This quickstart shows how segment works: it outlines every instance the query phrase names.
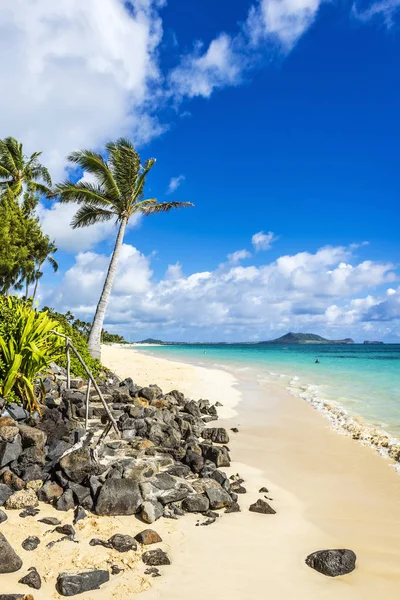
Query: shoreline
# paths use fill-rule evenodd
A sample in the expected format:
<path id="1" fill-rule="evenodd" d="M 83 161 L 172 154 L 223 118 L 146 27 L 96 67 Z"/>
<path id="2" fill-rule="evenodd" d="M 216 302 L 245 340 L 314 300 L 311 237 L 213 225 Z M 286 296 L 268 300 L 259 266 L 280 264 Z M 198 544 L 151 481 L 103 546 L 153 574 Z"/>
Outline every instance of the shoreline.
<path id="1" fill-rule="evenodd" d="M 341 435 L 345 435 L 364 446 L 370 448 L 386 461 L 387 465 L 393 468 L 400 474 L 400 439 L 383 427 L 375 425 L 357 413 L 349 411 L 338 401 L 321 397 L 320 392 L 321 384 L 299 382 L 299 377 L 293 374 L 279 375 L 289 382 L 283 382 L 279 387 L 286 390 L 292 395 L 303 400 L 311 406 L 329 422 L 332 430 Z M 243 378 L 243 370 L 252 369 L 252 367 L 235 367 L 223 364 L 213 364 L 207 365 L 197 360 L 192 360 L 188 358 L 187 363 L 197 367 L 224 371 L 231 374 L 235 377 Z M 157 344 L 138 346 L 130 345 L 130 349 L 136 352 L 141 352 L 141 348 L 144 348 L 142 354 L 159 359 L 164 358 L 146 348 Z M 165 360 L 178 363 L 186 363 L 186 357 L 182 359 L 175 357 L 169 357 Z M 268 372 L 268 375 L 278 375 L 273 372 Z M 257 376 L 261 381 L 265 378 Z M 268 384 L 276 384 L 268 380 Z M 117 346 L 123 348 L 125 346 Z"/>
<path id="2" fill-rule="evenodd" d="M 189 395 L 217 399 L 213 394 L 224 394 L 227 399 L 234 392 L 243 394 L 239 403 L 237 394 L 230 410 L 238 410 L 238 415 L 220 419 L 219 423 L 229 429 L 233 426 L 239 427 L 239 434 L 232 434 L 230 445 L 233 463 L 227 474 L 239 472 L 244 479 L 248 493 L 239 499 L 243 512 L 227 517 L 222 516 L 212 527 L 199 528 L 189 514 L 177 522 L 169 539 L 173 564 L 143 597 L 147 600 L 158 598 L 178 600 L 189 597 L 194 600 L 202 598 L 206 592 L 217 594 L 223 599 L 241 599 L 258 594 L 265 587 L 274 598 L 335 598 L 371 600 L 380 592 L 390 599 L 397 599 L 400 576 L 400 523 L 399 516 L 400 482 L 393 469 L 389 469 L 378 455 L 347 437 L 338 435 L 327 426 L 327 421 L 313 407 L 275 385 L 239 383 L 227 372 L 141 353 L 137 350 L 104 347 L 103 362 L 123 377 L 129 375 L 143 383 L 158 383 L 161 387 L 175 383 L 178 388 L 188 387 Z M 314 573 L 303 562 L 309 552 L 330 547 L 354 549 L 358 557 L 357 568 L 351 575 L 333 580 Z M 266 485 L 270 491 L 277 514 L 273 516 L 254 515 L 247 508 L 257 497 L 258 489 Z"/>

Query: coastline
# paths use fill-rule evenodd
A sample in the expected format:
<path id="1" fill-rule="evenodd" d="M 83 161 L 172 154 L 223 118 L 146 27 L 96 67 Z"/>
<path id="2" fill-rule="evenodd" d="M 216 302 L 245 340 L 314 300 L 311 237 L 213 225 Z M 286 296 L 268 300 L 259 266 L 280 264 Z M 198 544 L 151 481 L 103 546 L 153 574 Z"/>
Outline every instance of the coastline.
<path id="1" fill-rule="evenodd" d="M 170 546 L 172 564 L 142 597 L 150 600 L 161 597 L 165 599 L 201 598 L 209 591 L 223 599 L 253 597 L 265 588 L 273 598 L 319 598 L 372 599 L 379 593 L 392 600 L 398 597 L 398 583 L 400 579 L 400 517 L 399 513 L 400 481 L 394 470 L 388 468 L 387 462 L 364 446 L 331 430 L 323 416 L 312 407 L 278 386 L 270 384 L 240 384 L 230 373 L 143 354 L 136 349 L 103 346 L 103 362 L 123 377 L 130 376 L 142 384 L 157 383 L 166 389 L 176 387 L 195 397 L 207 397 L 214 402 L 218 400 L 224 404 L 221 425 L 239 428 L 239 434 L 232 434 L 230 446 L 233 462 L 228 474 L 239 472 L 244 479 L 248 493 L 240 498 L 242 512 L 236 515 L 223 516 L 210 528 L 195 527 L 196 519 L 189 515 L 171 525 L 169 538 L 165 540 Z M 307 568 L 303 560 L 312 551 L 329 547 L 352 548 L 358 556 L 357 569 L 345 578 L 328 579 Z M 258 488 L 268 486 L 277 515 L 265 516 L 250 513 L 247 508 L 258 496 Z"/>

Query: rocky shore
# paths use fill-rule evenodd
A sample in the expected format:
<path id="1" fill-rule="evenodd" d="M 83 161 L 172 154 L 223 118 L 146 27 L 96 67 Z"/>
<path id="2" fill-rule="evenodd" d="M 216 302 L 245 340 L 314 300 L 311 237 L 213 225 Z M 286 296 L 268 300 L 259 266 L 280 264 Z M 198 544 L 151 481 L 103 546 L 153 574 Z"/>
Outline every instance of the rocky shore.
<path id="1" fill-rule="evenodd" d="M 32 519 L 53 536 L 48 542 L 35 535 L 29 536 L 20 544 L 25 552 L 40 552 L 43 542 L 49 550 L 57 544 L 62 548 L 67 543 L 80 544 L 78 526 L 95 515 L 99 518 L 134 515 L 144 524 L 151 524 L 161 518 L 178 519 L 188 513 L 199 513 L 198 525 L 208 526 L 216 522 L 221 511 L 232 513 L 240 511 L 239 497 L 247 492 L 239 475 L 228 476 L 221 468 L 230 467 L 229 434 L 225 428 L 211 426 L 218 416 L 218 405 L 202 399 L 194 401 L 175 389 L 165 394 L 156 384 L 140 388 L 129 378 L 122 381 L 109 373 L 99 386 L 118 426 L 118 433 L 111 428 L 105 436 L 108 417 L 95 392 L 90 392 L 89 429 L 85 430 L 87 386 L 83 379 L 72 379 L 68 390 L 66 372 L 54 364 L 36 391 L 42 395 L 42 414 L 29 414 L 20 406 L 14 404 L 3 406 L 0 418 L 0 507 L 0 522 L 6 522 L 11 511 L 19 511 L 19 519 Z M 88 545 L 104 547 L 113 556 L 120 553 L 139 556 L 146 567 L 145 574 L 156 578 L 160 573 L 158 567 L 171 564 L 168 554 L 161 548 L 146 550 L 147 545 L 162 542 L 158 532 L 147 528 L 134 537 L 121 532 L 108 537 L 93 537 Z M 61 596 L 70 596 L 98 589 L 122 571 L 118 564 L 111 564 L 109 569 L 95 569 L 71 572 L 66 563 L 65 571 L 54 575 L 53 586 Z M 39 591 L 42 584 L 40 569 L 24 564 L 18 553 L 1 533 L 0 542 L 0 574 L 21 571 L 25 574 L 18 582 Z M 41 518 L 40 501 L 49 504 L 60 512 L 74 511 L 68 524 L 55 517 Z M 274 510 L 266 500 L 265 490 L 259 490 L 263 497 L 246 509 L 265 514 L 275 514 Z M 0 594 L 0 600 L 25 597 L 21 595 Z"/>

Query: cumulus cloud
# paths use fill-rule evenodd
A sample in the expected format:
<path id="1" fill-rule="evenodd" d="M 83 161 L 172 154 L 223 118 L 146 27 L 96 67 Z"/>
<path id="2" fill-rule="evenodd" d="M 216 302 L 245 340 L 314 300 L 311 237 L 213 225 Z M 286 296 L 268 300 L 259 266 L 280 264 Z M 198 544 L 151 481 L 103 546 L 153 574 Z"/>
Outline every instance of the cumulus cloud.
<path id="1" fill-rule="evenodd" d="M 142 333 L 172 339 L 217 339 L 243 340 L 272 337 L 287 330 L 311 330 L 326 336 L 363 335 L 366 326 L 372 323 L 373 332 L 386 321 L 392 320 L 392 331 L 400 324 L 399 300 L 400 292 L 391 286 L 383 298 L 372 291 L 397 280 L 393 264 L 368 261 L 357 262 L 350 247 L 324 247 L 313 253 L 304 252 L 282 256 L 275 261 L 258 266 L 243 266 L 234 261 L 212 271 L 205 271 L 184 275 L 180 262 L 169 266 L 163 278 L 157 280 L 152 273 L 150 257 L 146 257 L 130 245 L 124 245 L 115 285 L 106 318 L 108 326 L 140 338 Z M 85 252 L 78 255 L 75 263 L 67 272 L 58 288 L 43 294 L 42 302 L 63 310 L 69 310 L 85 319 L 91 319 L 106 273 L 109 256 L 92 252 Z"/>
<path id="2" fill-rule="evenodd" d="M 255 233 L 252 237 L 252 243 L 256 251 L 267 250 L 271 248 L 273 242 L 279 238 L 272 232 L 268 232 L 266 235 L 263 231 L 259 231 L 261 232 Z"/>
<path id="3" fill-rule="evenodd" d="M 0 25 L 0 54 L 7 57 L 0 65 L 1 79 L 12 92 L 0 94 L 0 136 L 12 135 L 23 140 L 28 151 L 44 150 L 44 160 L 56 179 L 62 175 L 65 157 L 71 150 L 83 147 L 99 147 L 111 138 L 124 134 L 132 135 L 137 142 L 146 141 L 161 131 L 160 124 L 152 117 L 150 89 L 160 81 L 156 53 L 162 34 L 162 23 L 157 11 L 165 0 L 84 0 L 42 0 L 35 2 L 20 0 L 6 0 L 2 3 Z"/>
<path id="4" fill-rule="evenodd" d="M 169 183 L 167 191 L 167 194 L 171 194 L 173 193 L 178 189 L 185 179 L 185 175 L 180 175 L 176 177 L 172 177 Z"/>

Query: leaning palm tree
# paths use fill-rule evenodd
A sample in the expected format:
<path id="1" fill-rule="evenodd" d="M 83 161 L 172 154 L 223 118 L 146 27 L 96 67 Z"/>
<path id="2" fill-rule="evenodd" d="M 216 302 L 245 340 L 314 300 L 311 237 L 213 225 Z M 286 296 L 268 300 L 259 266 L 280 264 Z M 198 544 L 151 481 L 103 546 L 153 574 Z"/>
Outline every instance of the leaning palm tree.
<path id="1" fill-rule="evenodd" d="M 39 160 L 40 152 L 36 152 L 29 156 L 24 155 L 22 143 L 19 143 L 13 136 L 0 140 L 0 192 L 9 189 L 15 196 L 19 196 L 25 187 L 30 193 L 37 193 L 48 194 L 50 186 L 52 185 L 51 178 L 47 168 L 42 165 Z"/>
<path id="2" fill-rule="evenodd" d="M 74 229 L 84 227 L 114 219 L 119 228 L 104 285 L 96 310 L 88 341 L 89 351 L 94 358 L 100 358 L 101 334 L 106 310 L 116 272 L 117 264 L 127 224 L 130 218 L 137 213 L 148 215 L 168 211 L 172 209 L 193 205 L 187 202 L 157 202 L 156 198 L 144 199 L 144 188 L 147 175 L 155 163 L 155 159 L 149 159 L 142 165 L 140 157 L 128 139 L 121 138 L 115 142 L 111 142 L 106 145 L 106 159 L 100 154 L 86 150 L 74 152 L 68 157 L 69 161 L 95 177 L 96 183 L 81 180 L 76 183 L 67 180 L 57 185 L 52 195 L 58 196 L 60 203 L 74 202 L 80 204 L 71 224 Z"/>

